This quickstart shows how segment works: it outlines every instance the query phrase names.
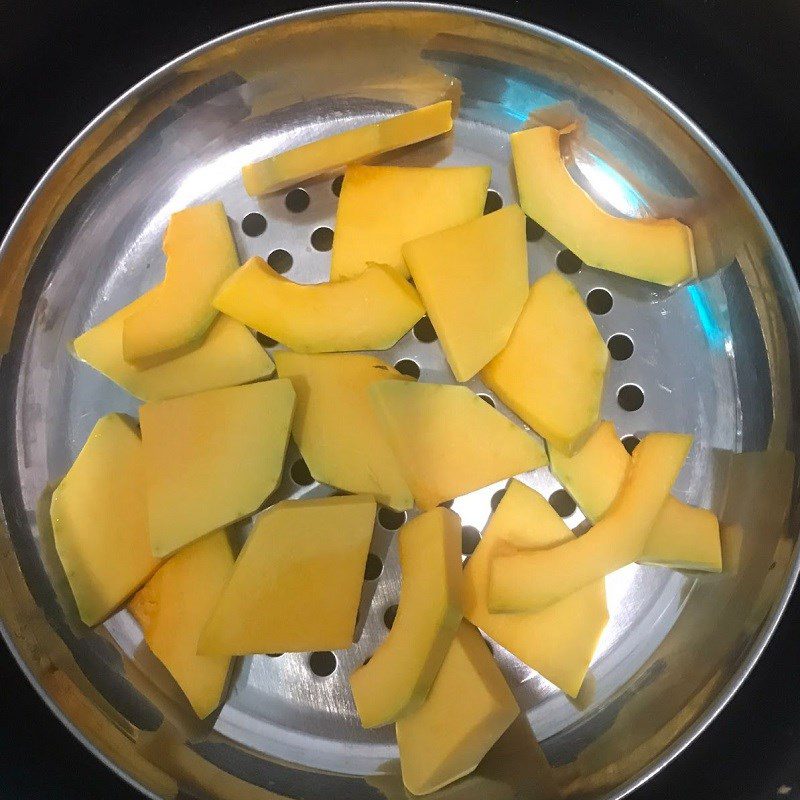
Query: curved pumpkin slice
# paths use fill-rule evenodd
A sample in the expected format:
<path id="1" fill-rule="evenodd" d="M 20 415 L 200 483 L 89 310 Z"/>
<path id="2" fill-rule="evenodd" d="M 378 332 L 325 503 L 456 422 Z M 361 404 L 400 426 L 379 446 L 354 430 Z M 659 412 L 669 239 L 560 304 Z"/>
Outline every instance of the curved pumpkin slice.
<path id="1" fill-rule="evenodd" d="M 364 665 L 351 674 L 350 681 L 356 706 L 363 725 L 368 728 L 390 723 L 418 707 L 425 699 L 452 641 L 461 620 L 461 527 L 459 517 L 449 509 L 437 508 L 406 523 L 400 530 L 398 543 L 402 580 L 397 615 L 387 637 Z"/>
<path id="2" fill-rule="evenodd" d="M 278 154 L 274 156 L 246 166 L 241 170 L 244 186 L 249 195 L 256 196 L 281 189 L 308 178 L 330 172 L 347 164 L 363 160 L 449 132 L 452 128 L 452 101 L 446 100 L 316 141 Z"/>
<path id="3" fill-rule="evenodd" d="M 526 214 L 537 222 L 574 253 L 587 265 L 664 285 L 674 285 L 692 278 L 696 273 L 692 230 L 675 219 L 635 219 L 618 217 L 604 211 L 571 177 L 562 159 L 559 143 L 561 133 L 553 127 L 542 126 L 516 132 L 511 135 L 511 145 L 521 205 Z"/>
<path id="4" fill-rule="evenodd" d="M 604 579 L 598 579 L 550 606 L 538 611 L 515 614 L 491 614 L 487 606 L 488 577 L 493 555 L 505 545 L 533 550 L 549 548 L 575 538 L 558 514 L 539 493 L 516 480 L 512 480 L 495 512 L 491 516 L 476 549 L 464 568 L 464 616 L 489 636 L 570 696 L 577 696 L 608 618 Z"/>
<path id="5" fill-rule="evenodd" d="M 122 344 L 125 359 L 131 362 L 140 362 L 156 357 L 166 357 L 173 351 L 199 339 L 211 325 L 217 313 L 210 303 L 221 283 L 240 265 L 223 203 L 217 201 L 183 210 L 172 215 L 163 242 L 163 250 L 167 257 L 166 272 L 163 282 L 147 293 L 147 301 L 124 319 Z"/>
<path id="6" fill-rule="evenodd" d="M 244 384 L 271 375 L 275 368 L 268 354 L 244 325 L 225 316 L 219 316 L 202 339 L 183 348 L 167 361 L 141 368 L 127 362 L 123 356 L 122 341 L 124 320 L 148 300 L 148 293 L 76 338 L 73 343 L 75 355 L 138 398 L 147 401 L 164 399 L 227 386 Z"/>
<path id="7" fill-rule="evenodd" d="M 160 562 L 151 553 L 148 531 L 143 444 L 131 426 L 119 414 L 109 414 L 97 422 L 77 458 L 53 494 L 50 512 L 56 548 L 83 622 L 91 626 L 103 621 L 112 612 L 154 572 Z"/>
<path id="8" fill-rule="evenodd" d="M 221 701 L 230 665 L 230 657 L 198 655 L 197 650 L 200 634 L 217 603 L 220 595 L 233 571 L 234 557 L 226 532 L 219 530 L 187 546 L 165 562 L 130 601 L 127 607 L 141 627 L 150 650 L 167 668 L 186 696 L 198 717 L 203 719 L 216 709 Z"/>
<path id="9" fill-rule="evenodd" d="M 596 522 L 607 512 L 622 486 L 631 458 L 617 436 L 613 422 L 603 421 L 579 451 L 572 456 L 568 456 L 553 448 L 549 449 L 552 472 L 569 492 L 590 520 Z M 721 541 L 718 521 L 714 514 L 707 510 L 690 506 L 670 495 L 665 502 L 648 537 L 639 561 L 643 563 L 662 565 L 676 568 L 720 572 L 722 568 Z"/>
<path id="10" fill-rule="evenodd" d="M 372 264 L 360 275 L 350 280 L 312 285 L 296 284 L 278 274 L 262 258 L 254 257 L 249 260 L 223 284 L 213 302 L 217 309 L 300 353 L 320 353 L 342 351 L 387 349 L 397 342 L 424 314 L 424 308 L 415 290 L 394 271 L 382 265 Z"/>
<path id="11" fill-rule="evenodd" d="M 549 549 L 532 551 L 509 547 L 506 553 L 498 553 L 490 566 L 488 605 L 490 612 L 533 611 L 544 608 L 597 580 L 639 559 L 652 528 L 687 455 L 692 439 L 689 435 L 669 433 L 652 433 L 645 437 L 634 452 L 631 464 L 617 498 L 603 519 L 582 536 Z"/>

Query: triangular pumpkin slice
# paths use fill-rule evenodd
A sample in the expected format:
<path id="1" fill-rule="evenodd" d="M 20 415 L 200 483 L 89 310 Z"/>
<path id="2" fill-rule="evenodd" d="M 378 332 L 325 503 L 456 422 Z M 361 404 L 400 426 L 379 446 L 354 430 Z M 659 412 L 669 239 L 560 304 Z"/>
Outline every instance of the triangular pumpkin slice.
<path id="1" fill-rule="evenodd" d="M 301 501 L 284 501 L 275 505 L 258 518 L 236 563 L 234 571 L 201 635 L 198 652 L 205 654 L 242 654 L 334 650 L 348 648 L 352 643 L 365 566 L 373 531 L 376 507 L 375 500 L 363 494 Z"/>
<path id="2" fill-rule="evenodd" d="M 147 293 L 147 301 L 124 319 L 122 345 L 125 359 L 134 363 L 168 357 L 169 353 L 199 339 L 218 315 L 210 303 L 220 285 L 240 265 L 224 206 L 218 201 L 182 210 L 172 215 L 163 242 L 163 249 L 167 258 L 165 278 L 155 289 Z"/>
<path id="3" fill-rule="evenodd" d="M 145 639 L 151 651 L 167 668 L 186 696 L 199 719 L 205 718 L 220 705 L 230 666 L 230 658 L 226 656 L 206 656 L 196 654 L 199 636 L 233 570 L 234 557 L 226 532 L 221 529 L 189 545 L 166 561 L 130 601 L 128 608 L 142 628 Z"/>
<path id="4" fill-rule="evenodd" d="M 396 729 L 403 781 L 410 794 L 424 795 L 435 791 L 472 772 L 495 743 L 520 713 L 519 707 L 503 675 L 478 631 L 468 623 L 462 622 L 452 642 L 424 704 L 397 722 Z M 484 789 L 480 794 L 466 795 L 487 799 L 494 796 Z M 512 787 L 503 786 L 510 798 Z"/>
<path id="5" fill-rule="evenodd" d="M 349 675 L 355 704 L 363 726 L 369 728 L 391 723 L 421 705 L 428 693 L 459 625 L 462 615 L 461 524 L 458 516 L 447 508 L 436 508 L 407 522 L 397 535 L 402 581 L 397 615 L 387 637 L 374 652 L 369 661 Z"/>
<path id="6" fill-rule="evenodd" d="M 547 461 L 540 443 L 467 388 L 459 386 L 390 381 L 383 381 L 372 386 L 370 392 L 380 419 L 418 505 L 423 510 L 431 509 L 440 503 L 517 474 L 538 468 Z"/>
<path id="7" fill-rule="evenodd" d="M 368 262 L 386 264 L 406 278 L 409 274 L 401 253 L 402 244 L 434 232 L 461 224 L 482 215 L 492 170 L 486 166 L 433 168 L 429 167 L 351 166 L 345 172 L 337 213 L 331 264 L 331 280 L 339 280 L 357 275 L 364 271 Z"/>
<path id="8" fill-rule="evenodd" d="M 280 350 L 275 355 L 279 377 L 291 379 L 297 396 L 297 407 L 293 423 L 293 436 L 312 476 L 319 481 L 349 492 L 371 494 L 382 504 L 398 510 L 404 510 L 413 507 L 413 498 L 370 400 L 369 389 L 375 382 L 409 379 L 375 357 L 357 354 L 304 355 Z"/>
<path id="9" fill-rule="evenodd" d="M 167 555 L 194 540 L 256 511 L 280 481 L 296 395 L 289 380 L 277 380 L 221 389 L 143 405 L 140 413 L 147 485 L 147 504 L 151 544 L 154 554 Z"/>
<path id="10" fill-rule="evenodd" d="M 525 216 L 518 206 L 512 205 L 459 226 L 441 231 L 405 244 L 402 253 L 456 379 L 463 382 L 470 379 L 506 346 L 527 297 L 528 289 L 527 245 L 525 231 Z"/>
<path id="11" fill-rule="evenodd" d="M 76 356 L 140 399 L 147 401 L 166 399 L 202 391 L 247 383 L 271 375 L 275 368 L 269 356 L 246 327 L 233 319 L 223 316 L 217 318 L 203 337 L 178 351 L 168 360 L 146 367 L 138 367 L 125 360 L 122 350 L 122 335 L 124 320 L 150 299 L 148 293 L 76 338 L 72 344 Z"/>
<path id="12" fill-rule="evenodd" d="M 56 548 L 83 622 L 90 626 L 99 623 L 109 615 L 153 573 L 159 562 L 151 553 L 148 536 L 144 465 L 142 442 L 129 423 L 121 415 L 109 414 L 98 421 L 72 466 L 53 493 L 50 512 Z"/>
<path id="13" fill-rule="evenodd" d="M 572 697 L 578 694 L 608 618 L 604 580 L 600 579 L 546 608 L 536 612 L 512 614 L 491 614 L 487 606 L 487 590 L 490 565 L 498 545 L 506 544 L 531 550 L 548 548 L 575 537 L 549 503 L 536 491 L 513 479 L 483 532 L 481 540 L 465 566 L 464 577 L 464 613 L 466 618 L 518 658 Z"/>

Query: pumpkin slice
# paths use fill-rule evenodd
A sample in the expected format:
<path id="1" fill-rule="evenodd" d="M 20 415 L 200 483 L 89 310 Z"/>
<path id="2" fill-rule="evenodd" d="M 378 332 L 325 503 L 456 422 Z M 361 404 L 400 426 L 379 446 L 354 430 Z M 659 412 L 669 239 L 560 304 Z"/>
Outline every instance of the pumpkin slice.
<path id="1" fill-rule="evenodd" d="M 186 696 L 199 718 L 203 719 L 215 710 L 221 702 L 230 666 L 230 657 L 197 655 L 199 636 L 233 570 L 234 558 L 225 530 L 220 530 L 187 546 L 164 563 L 130 601 L 129 609 L 142 628 L 146 642 L 153 653 L 169 671 Z"/>
<path id="2" fill-rule="evenodd" d="M 400 529 L 398 542 L 402 579 L 400 598 L 396 617 L 387 637 L 375 651 L 369 661 L 351 674 L 350 684 L 362 725 L 368 728 L 391 723 L 419 706 L 424 700 L 444 659 L 462 616 L 461 597 L 461 527 L 459 517 L 449 509 L 437 508 L 411 520 Z"/>
<path id="3" fill-rule="evenodd" d="M 482 215 L 491 173 L 490 167 L 391 167 L 353 166 L 346 169 L 339 201 L 332 253 L 331 280 L 340 280 L 358 275 L 363 272 L 370 261 L 385 264 L 404 278 L 410 276 L 400 250 L 405 243 L 434 232 L 461 224 Z"/>
<path id="4" fill-rule="evenodd" d="M 144 461 L 142 442 L 127 420 L 116 414 L 109 414 L 98 421 L 72 466 L 53 493 L 50 511 L 56 549 L 75 599 L 81 619 L 88 625 L 96 625 L 108 616 L 154 572 L 159 562 L 151 553 L 148 535 Z"/>
<path id="5" fill-rule="evenodd" d="M 630 457 L 617 436 L 613 423 L 604 420 L 581 449 L 570 458 L 554 448 L 550 449 L 551 468 L 554 474 L 566 488 L 590 520 L 596 522 L 605 514 L 620 490 L 630 463 Z M 719 523 L 710 511 L 690 506 L 670 495 L 665 502 L 646 541 L 644 549 L 639 559 L 641 563 L 657 564 L 675 568 L 719 572 L 722 568 L 722 560 Z"/>
<path id="6" fill-rule="evenodd" d="M 449 132 L 452 128 L 452 101 L 446 100 L 436 103 L 300 146 L 244 167 L 241 172 L 247 194 L 255 196 L 278 190 L 312 177 L 331 172 L 345 165 L 363 160 Z"/>
<path id="7" fill-rule="evenodd" d="M 405 716 L 395 724 L 404 786 L 414 795 L 428 794 L 472 772 L 490 749 L 520 713 L 519 707 L 491 653 L 477 630 L 467 622 L 462 622 L 450 646 L 425 702 L 415 711 Z"/>
<path id="8" fill-rule="evenodd" d="M 675 219 L 634 219 L 615 216 L 602 209 L 571 177 L 561 156 L 560 145 L 561 131 L 551 127 L 542 126 L 519 131 L 511 135 L 511 146 L 521 205 L 525 212 L 588 265 L 647 281 L 671 286 L 690 279 L 696 275 L 695 256 L 691 229 Z"/>
<path id="9" fill-rule="evenodd" d="M 654 523 L 682 466 L 692 441 L 692 436 L 670 433 L 650 433 L 636 448 L 625 480 L 617 498 L 602 520 L 581 537 L 546 550 L 519 550 L 506 554 L 498 553 L 490 566 L 488 605 L 491 612 L 534 611 L 546 607 L 577 590 L 640 558 Z"/>
<path id="10" fill-rule="evenodd" d="M 143 405 L 140 410 L 147 489 L 147 510 L 152 551 L 158 555 L 167 555 L 201 536 L 253 513 L 276 487 L 280 480 L 296 396 L 289 380 L 277 380 L 221 389 Z"/>
<path id="11" fill-rule="evenodd" d="M 418 506 L 425 511 L 440 503 L 517 474 L 538 468 L 547 461 L 541 444 L 466 387 L 394 381 L 383 381 L 371 386 L 370 393 L 379 418 Z"/>
<path id="12" fill-rule="evenodd" d="M 230 655 L 345 649 L 352 644 L 366 561 L 372 536 L 376 507 L 375 500 L 362 494 L 300 501 L 284 501 L 275 505 L 258 518 L 237 561 L 233 572 L 201 635 L 198 653 Z"/>
<path id="13" fill-rule="evenodd" d="M 402 253 L 455 376 L 461 382 L 469 380 L 506 345 L 528 295 L 528 270 L 524 215 L 518 206 L 512 205 L 493 213 L 405 244 Z"/>
<path id="14" fill-rule="evenodd" d="M 238 270 L 221 288 L 214 300 L 214 306 L 223 312 L 300 353 L 319 353 L 359 350 L 384 350 L 395 344 L 424 315 L 424 309 L 415 289 L 389 268 L 379 264 L 371 264 L 357 277 L 339 282 L 307 285 L 294 283 L 278 274 L 262 259 L 254 257 Z"/>
<path id="15" fill-rule="evenodd" d="M 489 636 L 571 697 L 577 696 L 592 660 L 598 642 L 608 620 L 604 579 L 595 581 L 548 607 L 537 611 L 512 614 L 493 614 L 488 610 L 487 597 L 490 567 L 495 553 L 505 545 L 528 550 L 545 549 L 574 539 L 574 535 L 553 508 L 539 493 L 516 480 L 512 480 L 483 532 L 480 542 L 466 564 L 464 571 L 464 616 Z"/>
<path id="16" fill-rule="evenodd" d="M 146 295 L 147 299 L 123 320 L 122 346 L 124 358 L 132 363 L 148 362 L 154 358 L 168 358 L 169 354 L 199 339 L 209 328 L 218 314 L 210 303 L 221 284 L 240 264 L 224 207 L 220 201 L 184 209 L 172 215 L 163 242 L 163 249 L 167 258 L 165 280 Z"/>
<path id="17" fill-rule="evenodd" d="M 506 346 L 482 371 L 481 377 L 503 402 L 546 439 L 559 449 L 569 453 L 583 440 L 598 420 L 604 380 L 609 354 L 590 314 L 573 285 L 556 272 L 545 275 L 532 285 L 525 305 Z"/>
<path id="18" fill-rule="evenodd" d="M 370 400 L 369 389 L 375 383 L 386 380 L 410 380 L 373 356 L 350 354 L 304 355 L 280 350 L 275 355 L 280 377 L 291 379 L 297 396 L 297 408 L 293 423 L 293 436 L 312 476 L 318 481 L 350 492 L 371 494 L 382 504 L 398 510 L 404 510 L 413 507 L 413 498 Z"/>
<path id="19" fill-rule="evenodd" d="M 246 383 L 266 377 L 273 373 L 274 365 L 268 354 L 244 325 L 225 316 L 220 316 L 201 339 L 186 346 L 167 360 L 148 367 L 138 367 L 125 360 L 122 350 L 122 333 L 124 320 L 140 306 L 148 301 L 147 294 L 74 339 L 73 346 L 76 356 L 141 400 L 149 401 L 165 399 L 207 390 Z"/>

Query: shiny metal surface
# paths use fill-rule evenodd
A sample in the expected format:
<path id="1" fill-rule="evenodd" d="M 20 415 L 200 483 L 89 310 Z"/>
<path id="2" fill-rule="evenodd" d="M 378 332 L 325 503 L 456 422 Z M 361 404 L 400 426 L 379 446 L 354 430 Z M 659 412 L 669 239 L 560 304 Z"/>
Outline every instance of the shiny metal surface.
<path id="1" fill-rule="evenodd" d="M 245 659 L 234 673 L 229 701 L 209 723 L 197 724 L 161 666 L 146 651 L 132 618 L 122 610 L 97 632 L 76 622 L 49 539 L 47 504 L 50 488 L 63 475 L 98 417 L 112 410 L 135 413 L 137 402 L 67 353 L 69 340 L 157 282 L 164 271 L 160 240 L 170 212 L 213 197 L 224 200 L 242 258 L 284 250 L 292 255 L 291 279 L 308 282 L 326 279 L 329 254 L 311 245 L 314 230 L 335 227 L 333 175 L 303 184 L 311 202 L 300 213 L 287 209 L 285 192 L 256 202 L 245 194 L 238 175 L 242 163 L 438 97 L 456 77 L 463 91 L 454 138 L 413 147 L 383 161 L 398 164 L 492 164 L 492 189 L 506 202 L 516 201 L 506 134 L 563 100 L 585 121 L 585 133 L 567 154 L 574 176 L 609 209 L 621 214 L 676 214 L 693 225 L 702 281 L 668 292 L 584 267 L 569 275 L 583 295 L 600 288 L 611 294 L 612 308 L 595 318 L 604 337 L 625 333 L 634 343 L 632 357 L 611 363 L 603 409 L 623 436 L 658 429 L 692 432 L 697 439 L 676 490 L 681 499 L 714 509 L 723 521 L 726 573 L 701 578 L 656 567 L 631 566 L 607 578 L 611 618 L 581 696 L 573 702 L 497 646 L 494 651 L 525 713 L 475 775 L 440 793 L 442 798 L 621 797 L 696 735 L 742 681 L 776 622 L 797 572 L 795 491 L 797 438 L 798 288 L 780 245 L 749 192 L 715 148 L 666 101 L 622 69 L 562 37 L 515 21 L 464 9 L 378 4 L 305 12 L 237 31 L 168 65 L 125 95 L 81 135 L 41 181 L 0 249 L 0 318 L 10 349 L 2 364 L 2 499 L 5 527 L 0 538 L 0 606 L 6 639 L 44 698 L 83 741 L 151 796 L 234 798 L 402 798 L 392 730 L 361 730 L 347 688 L 347 673 L 366 658 L 385 634 L 384 610 L 398 599 L 398 568 L 392 530 L 377 524 L 372 548 L 384 564 L 378 580 L 366 581 L 357 640 L 327 677 L 313 674 L 307 653 Z M 421 342 L 411 332 L 383 358 L 416 361 L 423 381 L 452 381 L 438 344 Z M 483 527 L 499 484 L 454 500 L 465 526 Z M 532 278 L 557 267 L 561 246 L 546 234 L 529 242 Z M 298 452 L 290 449 L 285 480 L 272 499 L 329 493 L 327 486 L 298 486 L 289 474 Z M 616 393 L 630 383 L 642 389 L 645 403 L 636 412 L 621 409 Z M 548 496 L 560 486 L 544 468 L 521 478 Z M 263 235 L 247 237 L 240 223 L 253 212 L 268 220 Z M 566 521 L 579 532 L 586 524 L 577 510 Z"/>

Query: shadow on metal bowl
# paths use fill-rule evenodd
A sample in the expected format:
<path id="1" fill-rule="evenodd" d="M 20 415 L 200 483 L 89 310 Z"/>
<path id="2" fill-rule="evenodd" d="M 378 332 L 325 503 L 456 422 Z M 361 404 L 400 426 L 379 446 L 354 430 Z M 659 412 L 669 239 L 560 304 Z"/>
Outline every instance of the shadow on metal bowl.
<path id="1" fill-rule="evenodd" d="M 8 351 L 2 362 L 2 508 L 0 599 L 4 635 L 33 684 L 64 723 L 106 762 L 152 797 L 268 798 L 403 798 L 392 729 L 362 730 L 347 688 L 347 674 L 369 656 L 386 632 L 385 611 L 397 602 L 399 571 L 391 518 L 376 526 L 371 579 L 366 579 L 357 642 L 334 655 L 288 654 L 245 658 L 234 671 L 229 699 L 213 719 L 198 724 L 166 672 L 144 649 L 140 632 L 124 609 L 93 632 L 77 623 L 52 548 L 46 510 L 49 493 L 73 460 L 97 418 L 108 411 L 136 413 L 136 401 L 69 354 L 71 339 L 157 282 L 163 273 L 161 238 L 170 212 L 215 197 L 224 201 L 242 258 L 262 254 L 295 281 L 326 279 L 338 184 L 335 174 L 303 183 L 302 190 L 253 200 L 243 191 L 238 170 L 249 161 L 440 97 L 460 85 L 460 109 L 454 136 L 392 153 L 385 164 L 492 164 L 492 206 L 516 201 L 507 137 L 533 116 L 567 110 L 581 117 L 583 134 L 567 154 L 572 174 L 613 214 L 677 216 L 693 227 L 701 281 L 669 291 L 582 266 L 556 241 L 531 225 L 529 238 L 531 277 L 562 268 L 584 296 L 599 289 L 596 321 L 604 338 L 626 337 L 608 375 L 603 412 L 626 438 L 656 429 L 690 432 L 697 438 L 675 493 L 684 500 L 713 509 L 721 518 L 725 569 L 720 576 L 699 576 L 651 566 L 631 566 L 608 577 L 610 621 L 580 696 L 573 702 L 498 646 L 493 649 L 524 713 L 474 775 L 439 793 L 442 798 L 620 798 L 679 752 L 715 715 L 751 669 L 780 616 L 797 572 L 794 492 L 797 443 L 798 288 L 780 244 L 750 192 L 716 148 L 666 100 L 617 65 L 563 37 L 510 19 L 463 9 L 377 4 L 323 9 L 258 24 L 216 40 L 162 68 L 123 96 L 78 137 L 42 179 L 15 221 L 0 250 L 0 334 Z M 433 381 L 453 380 L 436 342 L 412 332 L 382 356 Z M 453 507 L 475 538 L 489 514 L 496 485 L 455 500 Z M 290 449 L 284 481 L 272 499 L 329 494 L 295 466 L 299 453 Z M 520 477 L 549 497 L 561 488 L 545 469 Z M 579 529 L 584 517 L 570 506 L 566 522 Z M 479 381 L 469 385 L 493 399 Z"/>

